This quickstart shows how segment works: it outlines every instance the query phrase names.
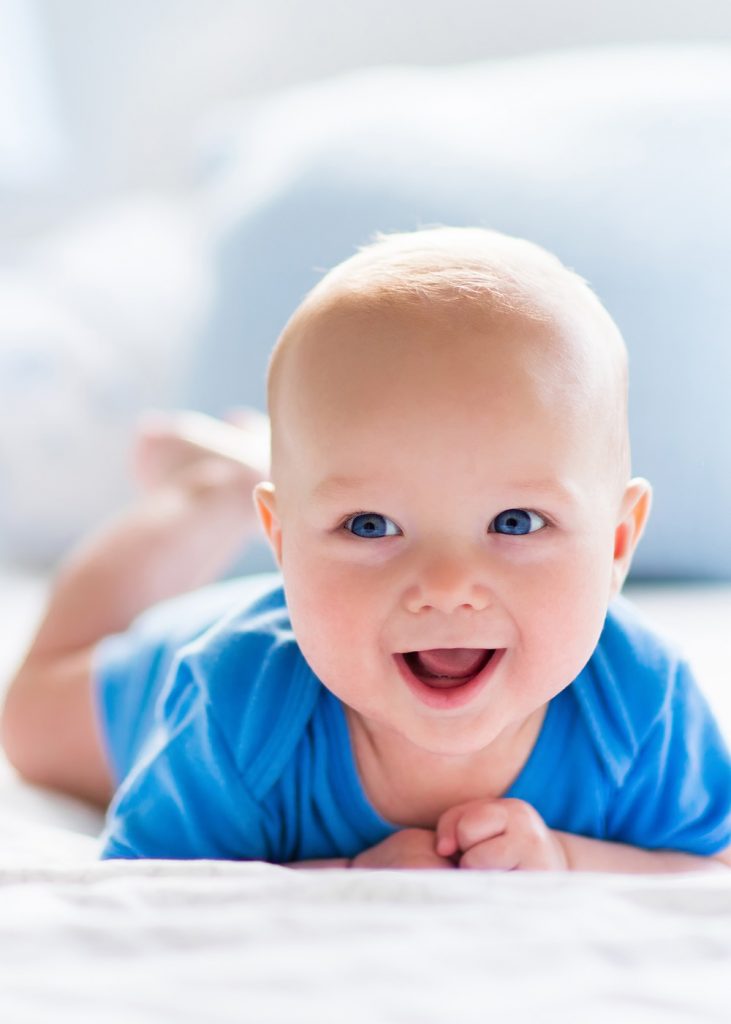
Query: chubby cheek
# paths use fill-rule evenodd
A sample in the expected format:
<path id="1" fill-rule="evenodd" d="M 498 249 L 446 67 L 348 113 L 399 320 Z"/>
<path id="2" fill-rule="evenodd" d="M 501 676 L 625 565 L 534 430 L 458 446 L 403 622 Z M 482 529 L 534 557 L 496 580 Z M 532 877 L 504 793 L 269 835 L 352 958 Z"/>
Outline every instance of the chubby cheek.
<path id="1" fill-rule="evenodd" d="M 516 597 L 517 606 L 523 605 L 524 613 L 516 615 L 520 631 L 520 650 L 527 659 L 531 689 L 541 690 L 550 682 L 555 691 L 546 697 L 552 696 L 576 677 L 589 659 L 595 647 L 604 624 L 611 578 L 612 559 L 605 545 L 587 545 L 563 559 L 556 561 L 544 577 L 531 579 L 521 596 Z"/>
<path id="2" fill-rule="evenodd" d="M 282 566 L 286 597 L 293 628 L 303 654 L 316 675 L 338 696 L 344 696 L 377 656 L 379 627 L 384 617 L 384 606 L 351 566 L 342 566 L 317 556 L 311 546 L 293 544 L 290 551 L 284 543 Z"/>

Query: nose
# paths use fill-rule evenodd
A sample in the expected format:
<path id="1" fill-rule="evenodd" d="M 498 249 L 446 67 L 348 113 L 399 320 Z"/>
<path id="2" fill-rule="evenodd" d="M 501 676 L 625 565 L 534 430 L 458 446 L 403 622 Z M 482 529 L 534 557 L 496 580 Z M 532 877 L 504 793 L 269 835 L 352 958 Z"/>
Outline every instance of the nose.
<path id="1" fill-rule="evenodd" d="M 419 571 L 417 580 L 406 589 L 404 596 L 404 605 L 409 612 L 416 613 L 431 609 L 448 614 L 460 609 L 478 611 L 483 611 L 491 603 L 491 593 L 487 585 L 476 578 L 474 559 L 445 556 L 433 560 Z"/>

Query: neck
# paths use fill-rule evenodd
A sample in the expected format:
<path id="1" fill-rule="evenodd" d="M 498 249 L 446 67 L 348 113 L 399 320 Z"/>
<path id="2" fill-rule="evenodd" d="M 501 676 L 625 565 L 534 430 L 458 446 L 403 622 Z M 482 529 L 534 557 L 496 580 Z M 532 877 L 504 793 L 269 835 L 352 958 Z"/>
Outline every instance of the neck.
<path id="1" fill-rule="evenodd" d="M 520 773 L 536 741 L 545 716 L 546 706 L 539 708 L 526 719 L 507 728 L 488 746 L 475 752 L 459 755 L 440 754 L 416 746 L 394 731 L 361 716 L 346 706 L 345 711 L 355 763 L 367 798 L 378 813 L 392 823 L 404 827 L 434 828 L 439 817 L 445 810 L 465 801 L 480 798 L 499 798 L 507 791 Z"/>

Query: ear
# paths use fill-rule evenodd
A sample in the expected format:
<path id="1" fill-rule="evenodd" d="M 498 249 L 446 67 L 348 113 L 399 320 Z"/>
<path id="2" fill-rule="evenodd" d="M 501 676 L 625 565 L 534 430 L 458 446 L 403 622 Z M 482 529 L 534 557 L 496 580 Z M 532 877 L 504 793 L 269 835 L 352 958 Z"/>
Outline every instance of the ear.
<path id="1" fill-rule="evenodd" d="M 271 482 L 265 481 L 257 484 L 254 489 L 253 494 L 255 504 L 260 521 L 278 564 L 281 568 L 282 560 L 281 554 L 282 544 L 282 538 L 280 522 L 276 510 L 276 495 L 274 486 Z"/>
<path id="2" fill-rule="evenodd" d="M 620 520 L 615 530 L 614 551 L 611 586 L 611 597 L 615 596 L 621 589 L 629 570 L 634 552 L 644 530 L 650 512 L 652 497 L 652 488 L 648 481 L 642 478 L 633 478 L 628 484 L 621 503 Z"/>

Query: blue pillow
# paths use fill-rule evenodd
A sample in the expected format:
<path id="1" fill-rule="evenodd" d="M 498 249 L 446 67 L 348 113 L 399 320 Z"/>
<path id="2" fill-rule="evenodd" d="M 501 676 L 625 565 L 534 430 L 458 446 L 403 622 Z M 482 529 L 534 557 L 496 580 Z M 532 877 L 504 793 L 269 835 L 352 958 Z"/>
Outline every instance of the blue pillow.
<path id="1" fill-rule="evenodd" d="M 218 291 L 216 304 L 194 351 L 185 401 L 215 414 L 241 403 L 264 408 L 266 362 L 272 345 L 289 314 L 324 271 L 380 231 L 407 230 L 433 223 L 486 225 L 543 244 L 589 280 L 622 329 L 630 352 L 633 469 L 653 481 L 656 505 L 635 562 L 634 578 L 731 578 L 731 300 L 731 45 L 670 46 L 564 52 L 449 68 L 395 68 L 364 71 L 290 91 L 249 107 L 221 137 L 208 187 L 218 223 L 215 245 Z"/>

